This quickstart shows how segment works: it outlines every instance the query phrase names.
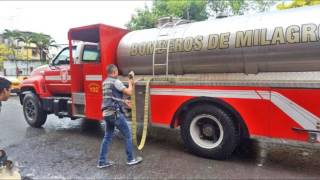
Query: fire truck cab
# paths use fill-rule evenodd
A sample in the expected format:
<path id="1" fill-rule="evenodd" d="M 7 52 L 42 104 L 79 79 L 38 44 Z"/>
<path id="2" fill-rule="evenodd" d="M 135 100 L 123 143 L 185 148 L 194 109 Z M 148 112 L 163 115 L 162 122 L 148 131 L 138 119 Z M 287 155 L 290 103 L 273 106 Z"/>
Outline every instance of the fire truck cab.
<path id="1" fill-rule="evenodd" d="M 32 127 L 40 127 L 45 123 L 47 114 L 54 114 L 60 117 L 83 118 L 95 120 L 99 120 L 102 118 L 100 109 L 102 97 L 101 90 L 101 82 L 106 76 L 105 69 L 108 64 L 115 63 L 117 45 L 120 39 L 127 31 L 127 30 L 99 24 L 78 28 L 74 28 L 69 31 L 69 47 L 64 48 L 60 52 L 49 65 L 40 67 L 32 72 L 31 77 L 24 81 L 21 90 L 20 100 L 24 108 L 24 114 L 27 121 Z"/>

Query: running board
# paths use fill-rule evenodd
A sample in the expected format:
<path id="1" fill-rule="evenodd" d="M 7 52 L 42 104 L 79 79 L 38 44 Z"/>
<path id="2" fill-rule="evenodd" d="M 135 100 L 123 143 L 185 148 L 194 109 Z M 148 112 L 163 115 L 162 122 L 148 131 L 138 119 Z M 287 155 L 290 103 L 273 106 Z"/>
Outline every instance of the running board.
<path id="1" fill-rule="evenodd" d="M 317 141 L 317 134 L 320 133 L 320 130 L 315 130 L 305 129 L 294 127 L 293 126 L 292 130 L 298 132 L 307 132 L 309 136 L 308 142 L 312 143 L 316 143 Z"/>
<path id="2" fill-rule="evenodd" d="M 293 127 L 292 130 L 296 131 L 305 132 L 316 133 L 320 133 L 320 130 L 314 130 L 304 129 Z"/>

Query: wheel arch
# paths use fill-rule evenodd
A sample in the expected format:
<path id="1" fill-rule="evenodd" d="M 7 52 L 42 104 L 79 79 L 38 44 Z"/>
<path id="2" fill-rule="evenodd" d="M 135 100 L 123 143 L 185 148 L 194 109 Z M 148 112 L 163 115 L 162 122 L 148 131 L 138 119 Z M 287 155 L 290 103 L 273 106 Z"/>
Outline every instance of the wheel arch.
<path id="1" fill-rule="evenodd" d="M 233 106 L 226 102 L 221 99 L 209 97 L 197 97 L 189 100 L 183 103 L 178 109 L 175 113 L 171 121 L 170 126 L 172 128 L 176 128 L 174 127 L 180 126 L 183 119 L 183 116 L 187 110 L 192 108 L 198 105 L 199 104 L 207 103 L 218 107 L 222 109 L 230 115 L 231 115 L 232 119 L 236 126 L 239 134 L 240 139 L 246 139 L 250 137 L 250 135 L 246 124 L 241 115 L 237 112 Z"/>
<path id="2" fill-rule="evenodd" d="M 32 93 L 37 94 L 35 88 L 31 86 L 23 86 L 25 87 L 21 87 L 21 90 L 19 96 L 20 104 L 23 105 L 23 100 L 26 94 L 28 93 Z"/>

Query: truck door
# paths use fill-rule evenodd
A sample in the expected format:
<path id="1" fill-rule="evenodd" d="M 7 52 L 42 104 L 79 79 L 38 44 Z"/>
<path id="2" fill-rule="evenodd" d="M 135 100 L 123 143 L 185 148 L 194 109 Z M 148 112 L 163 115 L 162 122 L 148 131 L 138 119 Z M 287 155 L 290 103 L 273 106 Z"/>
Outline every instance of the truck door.
<path id="1" fill-rule="evenodd" d="M 70 71 L 69 60 L 70 62 L 69 53 L 69 48 L 64 48 L 54 59 L 49 65 L 49 66 L 44 72 L 45 79 L 45 83 L 47 86 L 47 90 L 52 94 L 57 96 L 71 94 L 70 77 Z"/>
<path id="2" fill-rule="evenodd" d="M 101 112 L 100 110 L 102 98 L 101 96 L 102 92 L 101 83 L 102 85 L 102 67 L 100 57 L 99 47 L 97 43 L 93 43 L 91 44 L 87 44 L 83 46 L 83 50 L 82 57 L 80 58 L 82 62 L 81 62 L 83 69 L 83 80 L 85 99 L 86 104 L 85 109 L 85 116 L 92 119 L 100 119 L 101 117 Z"/>
<path id="3" fill-rule="evenodd" d="M 75 53 L 71 52 L 71 61 L 70 65 L 71 69 L 72 113 L 74 117 L 81 117 L 98 121 L 102 119 L 101 107 L 102 95 L 102 80 L 107 77 L 105 69 L 109 64 L 116 64 L 116 57 L 118 44 L 121 39 L 128 31 L 128 30 L 101 24 L 94 24 L 70 29 L 68 35 L 69 43 L 69 47 L 71 47 L 75 44 L 77 44 L 77 52 Z M 80 51 L 81 44 L 85 46 Z"/>

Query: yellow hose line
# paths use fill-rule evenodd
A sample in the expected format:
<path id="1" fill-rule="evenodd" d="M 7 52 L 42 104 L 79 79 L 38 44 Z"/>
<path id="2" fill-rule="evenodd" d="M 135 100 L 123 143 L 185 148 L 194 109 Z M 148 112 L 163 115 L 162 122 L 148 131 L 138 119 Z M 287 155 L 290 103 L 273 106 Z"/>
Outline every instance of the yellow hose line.
<path id="1" fill-rule="evenodd" d="M 147 135 L 147 131 L 149 119 L 149 107 L 150 89 L 150 83 L 152 79 L 153 78 L 151 78 L 147 80 L 145 91 L 144 107 L 144 111 L 143 130 L 141 140 L 138 146 L 137 137 L 137 128 L 136 109 L 136 102 L 135 89 L 135 85 L 133 85 L 133 90 L 131 98 L 132 104 L 132 111 L 131 109 L 132 117 L 132 134 L 133 142 L 137 147 L 140 150 L 142 150 L 145 144 Z"/>

